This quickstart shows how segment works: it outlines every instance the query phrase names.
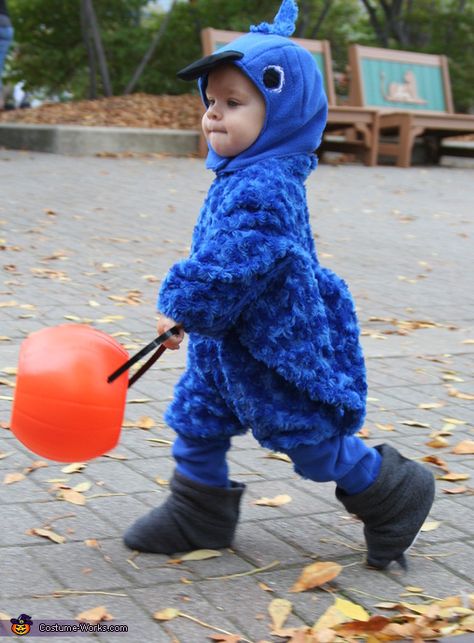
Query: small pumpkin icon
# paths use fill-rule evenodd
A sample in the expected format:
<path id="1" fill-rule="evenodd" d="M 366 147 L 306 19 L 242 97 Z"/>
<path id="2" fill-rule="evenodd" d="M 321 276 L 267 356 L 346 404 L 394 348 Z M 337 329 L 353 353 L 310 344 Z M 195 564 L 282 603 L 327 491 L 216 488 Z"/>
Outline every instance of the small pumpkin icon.
<path id="1" fill-rule="evenodd" d="M 11 623 L 12 623 L 11 627 L 11 631 L 15 634 L 21 636 L 25 635 L 29 633 L 33 624 L 30 616 L 26 614 L 22 614 L 16 619 L 10 619 Z"/>

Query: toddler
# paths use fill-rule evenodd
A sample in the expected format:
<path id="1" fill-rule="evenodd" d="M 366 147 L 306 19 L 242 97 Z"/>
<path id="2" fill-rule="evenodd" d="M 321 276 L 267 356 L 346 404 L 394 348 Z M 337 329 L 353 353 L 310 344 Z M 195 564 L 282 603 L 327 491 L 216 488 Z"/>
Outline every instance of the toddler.
<path id="1" fill-rule="evenodd" d="M 197 80 L 206 111 L 202 123 L 209 150 L 206 166 L 216 173 L 195 227 L 189 257 L 170 268 L 159 293 L 159 334 L 178 324 L 181 332 L 165 344 L 173 350 L 179 347 L 185 332 L 190 335 L 186 371 L 176 386 L 174 398 L 164 417 L 177 434 L 172 450 L 176 463 L 167 501 L 133 524 L 125 533 L 125 545 L 136 550 L 167 554 L 201 548 L 229 547 L 236 528 L 244 485 L 229 480 L 226 456 L 232 437 L 250 430 L 262 446 L 289 455 L 298 474 L 315 482 L 336 481 L 336 498 L 363 521 L 370 566 L 383 569 L 394 560 L 405 566 L 404 552 L 412 545 L 431 507 L 434 494 L 434 476 L 423 466 L 407 459 L 386 443 L 371 449 L 355 435 L 364 422 L 367 386 L 358 325 L 351 295 L 343 280 L 319 264 L 309 222 L 304 181 L 318 164 L 313 152 L 319 146 L 328 111 L 322 78 L 311 54 L 288 38 L 293 32 L 298 10 L 294 0 L 284 0 L 273 24 L 252 25 L 249 33 L 177 73 L 184 80 Z"/>

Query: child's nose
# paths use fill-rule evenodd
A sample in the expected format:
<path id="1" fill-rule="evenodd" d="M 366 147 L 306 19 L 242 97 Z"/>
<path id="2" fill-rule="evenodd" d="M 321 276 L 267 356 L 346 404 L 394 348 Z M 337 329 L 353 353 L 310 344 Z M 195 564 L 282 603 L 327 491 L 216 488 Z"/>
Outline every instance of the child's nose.
<path id="1" fill-rule="evenodd" d="M 221 113 L 219 109 L 217 107 L 215 103 L 211 105 L 210 105 L 207 111 L 207 114 L 209 118 L 214 119 L 218 119 L 221 117 Z"/>

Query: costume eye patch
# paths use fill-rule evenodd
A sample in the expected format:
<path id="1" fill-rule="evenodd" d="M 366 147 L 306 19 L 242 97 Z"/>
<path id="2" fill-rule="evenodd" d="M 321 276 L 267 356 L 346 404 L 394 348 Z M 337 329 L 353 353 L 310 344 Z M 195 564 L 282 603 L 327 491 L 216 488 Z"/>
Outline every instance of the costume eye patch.
<path id="1" fill-rule="evenodd" d="M 266 88 L 274 92 L 280 92 L 283 87 L 285 79 L 284 71 L 282 67 L 274 65 L 270 65 L 265 68 L 263 72 L 263 82 Z"/>

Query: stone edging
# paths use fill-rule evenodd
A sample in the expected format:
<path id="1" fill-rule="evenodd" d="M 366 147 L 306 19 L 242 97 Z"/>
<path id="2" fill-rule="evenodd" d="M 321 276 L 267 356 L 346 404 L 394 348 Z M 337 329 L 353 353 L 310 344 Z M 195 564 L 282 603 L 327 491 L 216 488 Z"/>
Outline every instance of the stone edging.
<path id="1" fill-rule="evenodd" d="M 165 153 L 179 156 L 193 154 L 198 151 L 199 137 L 199 132 L 192 130 L 183 130 L 140 128 L 82 126 L 68 125 L 45 125 L 10 123 L 0 123 L 0 147 L 11 149 L 20 149 L 68 155 L 91 155 L 108 152 L 113 153 L 127 152 L 144 153 Z"/>

